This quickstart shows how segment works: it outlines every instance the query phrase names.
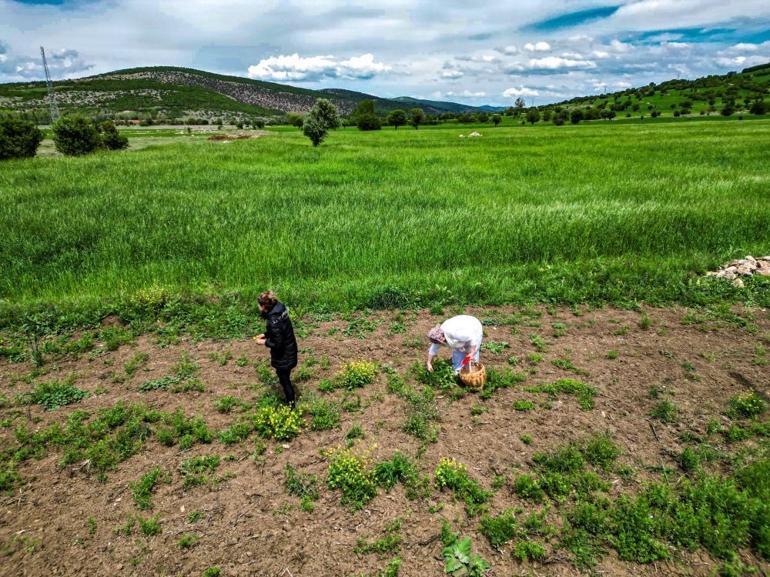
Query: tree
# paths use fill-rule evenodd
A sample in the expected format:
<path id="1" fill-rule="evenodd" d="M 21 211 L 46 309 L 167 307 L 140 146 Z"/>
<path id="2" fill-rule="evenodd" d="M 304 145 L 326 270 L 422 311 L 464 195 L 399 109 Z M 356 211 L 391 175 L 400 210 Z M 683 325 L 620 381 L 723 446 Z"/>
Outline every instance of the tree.
<path id="1" fill-rule="evenodd" d="M 543 114 L 542 118 L 544 122 L 548 122 L 551 120 L 552 116 L 553 113 L 551 109 L 546 109 L 543 113 Z"/>
<path id="2" fill-rule="evenodd" d="M 491 117 L 492 122 L 496 128 L 502 121 L 502 116 L 499 114 L 493 114 Z"/>
<path id="3" fill-rule="evenodd" d="M 518 109 L 517 112 L 521 112 L 525 107 L 526 103 L 522 97 L 518 97 L 515 101 L 514 104 L 515 109 Z"/>
<path id="4" fill-rule="evenodd" d="M 303 134 L 310 139 L 314 147 L 318 146 L 325 138 L 329 130 L 340 126 L 340 122 L 336 107 L 332 103 L 325 99 L 317 99 L 313 107 L 306 116 L 303 121 Z"/>
<path id="5" fill-rule="evenodd" d="M 724 106 L 721 111 L 720 111 L 723 116 L 728 117 L 732 115 L 735 111 L 735 107 L 733 102 L 729 101 L 724 104 Z"/>
<path id="6" fill-rule="evenodd" d="M 410 125 L 417 129 L 418 129 L 420 124 L 424 123 L 425 119 L 425 115 L 424 111 L 420 108 L 414 108 L 409 111 L 410 116 L 409 121 Z"/>
<path id="7" fill-rule="evenodd" d="M 315 115 L 317 120 L 323 124 L 328 129 L 334 129 L 339 128 L 341 124 L 337 109 L 328 99 L 317 99 L 310 113 Z"/>
<path id="8" fill-rule="evenodd" d="M 128 138 L 118 132 L 118 128 L 115 128 L 115 123 L 110 120 L 106 120 L 99 125 L 99 132 L 101 132 L 102 141 L 102 145 L 109 150 L 123 150 L 124 148 L 128 148 Z"/>
<path id="9" fill-rule="evenodd" d="M 43 138 L 43 134 L 34 123 L 27 121 L 10 117 L 5 118 L 0 118 L 0 160 L 15 158 L 25 158 L 34 157 L 38 147 Z"/>
<path id="10" fill-rule="evenodd" d="M 303 128 L 304 117 L 302 114 L 294 112 L 288 112 L 286 115 L 287 122 L 291 125 L 299 128 Z"/>
<path id="11" fill-rule="evenodd" d="M 541 117 L 540 112 L 535 108 L 531 108 L 527 113 L 527 120 L 530 124 L 534 125 L 536 123 L 540 121 Z"/>
<path id="12" fill-rule="evenodd" d="M 752 103 L 750 110 L 751 115 L 763 115 L 767 113 L 767 104 L 763 100 L 759 99 Z"/>
<path id="13" fill-rule="evenodd" d="M 324 124 L 319 119 L 309 113 L 304 119 L 302 128 L 303 130 L 303 134 L 310 139 L 314 147 L 318 146 L 325 138 L 328 132 Z"/>
<path id="14" fill-rule="evenodd" d="M 393 126 L 396 131 L 398 127 L 406 124 L 407 120 L 407 115 L 405 111 L 401 109 L 397 109 L 390 112 L 388 116 L 388 123 Z"/>
<path id="15" fill-rule="evenodd" d="M 381 121 L 375 111 L 374 100 L 363 100 L 358 103 L 351 116 L 352 119 L 361 131 L 378 130 L 381 128 Z"/>
<path id="16" fill-rule="evenodd" d="M 99 131 L 92 120 L 81 115 L 71 114 L 60 118 L 53 126 L 53 138 L 57 150 L 63 154 L 73 156 L 77 156 L 91 153 L 100 147 L 102 143 Z"/>
<path id="17" fill-rule="evenodd" d="M 489 114 L 483 111 L 478 114 L 478 121 L 481 123 L 487 123 L 489 120 Z"/>
<path id="18" fill-rule="evenodd" d="M 580 109 L 575 109 L 571 111 L 570 115 L 570 119 L 571 123 L 576 125 L 580 123 L 583 119 L 583 113 Z"/>

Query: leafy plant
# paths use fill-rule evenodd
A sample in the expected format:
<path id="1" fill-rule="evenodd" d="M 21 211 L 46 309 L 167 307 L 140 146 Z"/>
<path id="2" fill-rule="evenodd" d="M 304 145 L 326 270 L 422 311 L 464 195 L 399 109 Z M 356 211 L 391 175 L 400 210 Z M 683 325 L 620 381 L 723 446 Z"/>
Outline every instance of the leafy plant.
<path id="1" fill-rule="evenodd" d="M 739 394 L 730 399 L 729 414 L 736 418 L 753 418 L 763 413 L 767 408 L 767 402 L 755 392 L 753 391 L 747 393 Z"/>
<path id="2" fill-rule="evenodd" d="M 385 525 L 385 535 L 382 537 L 372 542 L 368 542 L 363 539 L 359 539 L 353 551 L 360 554 L 367 554 L 374 553 L 381 555 L 397 551 L 400 547 L 402 542 L 401 533 L 401 519 L 396 518 Z"/>
<path id="3" fill-rule="evenodd" d="M 131 483 L 132 496 L 137 507 L 141 510 L 152 509 L 151 495 L 158 483 L 163 477 L 163 472 L 161 468 L 156 466 L 143 476 L 135 483 Z"/>
<path id="4" fill-rule="evenodd" d="M 349 449 L 337 448 L 325 452 L 329 465 L 327 477 L 327 486 L 332 489 L 339 489 L 342 494 L 341 498 L 342 504 L 348 506 L 354 510 L 360 509 L 374 497 L 377 491 L 375 477 L 366 460 L 353 454 Z"/>
<path id="5" fill-rule="evenodd" d="M 491 494 L 483 489 L 478 482 L 468 476 L 466 466 L 452 459 L 448 458 L 442 458 L 434 473 L 436 486 L 440 489 L 446 488 L 454 492 L 457 497 L 464 501 L 469 513 L 474 513 L 478 510 L 480 505 L 486 503 Z"/>
<path id="6" fill-rule="evenodd" d="M 288 493 L 301 499 L 301 505 L 302 509 L 309 512 L 313 510 L 313 502 L 319 500 L 318 480 L 315 475 L 300 473 L 291 465 L 287 463 L 284 470 L 285 476 L 285 486 Z"/>
<path id="7" fill-rule="evenodd" d="M 591 410 L 594 406 L 594 398 L 598 393 L 596 388 L 581 381 L 569 378 L 556 380 L 554 383 L 524 388 L 527 392 L 542 393 L 547 393 L 554 396 L 561 394 L 567 394 L 576 395 L 581 410 Z"/>
<path id="8" fill-rule="evenodd" d="M 299 434 L 301 430 L 301 417 L 299 411 L 288 406 L 281 405 L 279 406 L 264 406 L 258 409 L 254 417 L 255 429 L 263 437 L 281 440 L 290 440 Z"/>
<path id="9" fill-rule="evenodd" d="M 512 510 L 509 509 L 494 517 L 486 515 L 481 518 L 480 525 L 480 531 L 487 539 L 492 547 L 499 550 L 504 544 L 510 541 L 519 534 L 520 530 L 517 523 Z"/>
<path id="10" fill-rule="evenodd" d="M 195 486 L 206 484 L 219 466 L 220 462 L 220 458 L 214 454 L 207 456 L 198 456 L 187 459 L 182 462 L 180 466 L 180 471 L 183 477 L 183 485 L 185 489 Z"/>
<path id="11" fill-rule="evenodd" d="M 529 411 L 535 408 L 534 402 L 527 400 L 518 400 L 513 403 L 513 408 L 517 411 Z"/>
<path id="12" fill-rule="evenodd" d="M 83 399 L 88 396 L 87 392 L 76 388 L 73 384 L 73 379 L 71 378 L 63 382 L 55 381 L 51 382 L 39 383 L 30 395 L 30 402 L 34 404 L 38 404 L 42 406 L 47 410 L 54 410 L 64 406 L 80 402 Z"/>
<path id="13" fill-rule="evenodd" d="M 492 567 L 484 559 L 472 550 L 472 543 L 470 535 L 462 538 L 456 537 L 454 541 L 445 545 L 442 553 L 445 561 L 445 573 L 457 577 L 481 577 Z"/>
<path id="14" fill-rule="evenodd" d="M 662 400 L 656 404 L 650 412 L 650 416 L 656 418 L 662 422 L 667 424 L 674 423 L 677 419 L 678 409 L 674 403 L 666 399 L 667 400 Z"/>

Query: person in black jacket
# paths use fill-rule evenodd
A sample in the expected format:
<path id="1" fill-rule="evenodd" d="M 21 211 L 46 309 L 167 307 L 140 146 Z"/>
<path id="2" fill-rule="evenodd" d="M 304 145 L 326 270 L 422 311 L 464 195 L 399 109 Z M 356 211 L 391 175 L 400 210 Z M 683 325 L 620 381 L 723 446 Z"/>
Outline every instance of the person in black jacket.
<path id="1" fill-rule="evenodd" d="M 286 402 L 293 407 L 296 401 L 296 394 L 290 378 L 291 370 L 297 366 L 297 355 L 298 349 L 292 323 L 289 317 L 288 309 L 280 302 L 272 291 L 266 291 L 259 296 L 258 300 L 261 316 L 267 320 L 265 333 L 256 337 L 257 344 L 262 344 L 270 349 L 271 357 L 271 364 L 275 370 L 284 393 Z"/>

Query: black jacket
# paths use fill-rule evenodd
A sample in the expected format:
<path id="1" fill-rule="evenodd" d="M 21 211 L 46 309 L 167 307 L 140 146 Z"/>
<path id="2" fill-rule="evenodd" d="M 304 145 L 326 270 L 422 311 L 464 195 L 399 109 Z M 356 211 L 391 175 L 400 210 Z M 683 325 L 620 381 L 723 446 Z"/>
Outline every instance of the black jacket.
<path id="1" fill-rule="evenodd" d="M 287 308 L 279 301 L 267 314 L 267 322 L 265 334 L 266 339 L 265 343 L 271 353 L 271 365 L 277 369 L 287 369 L 296 367 L 298 349 L 292 323 Z"/>

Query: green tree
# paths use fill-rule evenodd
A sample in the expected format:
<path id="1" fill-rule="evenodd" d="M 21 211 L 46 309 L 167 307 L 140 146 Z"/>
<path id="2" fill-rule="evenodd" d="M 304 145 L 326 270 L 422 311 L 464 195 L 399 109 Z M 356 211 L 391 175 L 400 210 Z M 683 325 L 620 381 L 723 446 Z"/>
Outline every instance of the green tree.
<path id="1" fill-rule="evenodd" d="M 580 123 L 583 119 L 583 113 L 580 109 L 575 109 L 571 111 L 570 115 L 570 119 L 571 123 L 576 125 Z"/>
<path id="2" fill-rule="evenodd" d="M 400 126 L 406 125 L 407 119 L 407 115 L 405 111 L 401 109 L 397 109 L 390 112 L 388 116 L 388 123 L 396 129 Z"/>
<path id="3" fill-rule="evenodd" d="M 495 127 L 496 127 L 500 124 L 502 120 L 502 116 L 499 114 L 493 114 L 491 118 L 492 121 Z"/>
<path id="4" fill-rule="evenodd" d="M 531 108 L 527 113 L 527 120 L 530 124 L 534 125 L 536 123 L 540 121 L 541 117 L 540 112 L 535 108 Z"/>
<path id="5" fill-rule="evenodd" d="M 336 107 L 332 103 L 325 99 L 318 99 L 303 121 L 303 132 L 311 141 L 314 147 L 319 145 L 325 138 L 329 130 L 340 126 L 340 122 Z"/>
<path id="6" fill-rule="evenodd" d="M 767 113 L 768 106 L 763 100 L 759 99 L 752 103 L 750 110 L 751 115 L 763 115 Z"/>
<path id="7" fill-rule="evenodd" d="M 409 116 L 410 114 L 409 121 L 410 125 L 417 129 L 418 129 L 420 124 L 424 123 L 425 119 L 425 115 L 424 111 L 420 108 L 414 108 L 410 110 Z"/>
<path id="8" fill-rule="evenodd" d="M 88 154 L 98 149 L 102 143 L 101 136 L 97 127 L 92 120 L 81 115 L 71 114 L 60 118 L 53 126 L 53 138 L 57 150 L 63 154 L 73 156 Z"/>
<path id="9" fill-rule="evenodd" d="M 323 124 L 328 129 L 334 129 L 339 128 L 341 124 L 337 109 L 328 99 L 317 99 L 310 113 L 316 116 L 317 120 Z"/>
<path id="10" fill-rule="evenodd" d="M 301 128 L 303 127 L 304 115 L 300 113 L 294 112 L 287 112 L 286 115 L 286 119 L 289 124 L 296 127 Z"/>
<path id="11" fill-rule="evenodd" d="M 10 117 L 0 118 L 0 160 L 15 158 L 23 158 L 34 157 L 38 147 L 43 138 L 43 134 L 34 123 L 27 121 Z"/>
<path id="12" fill-rule="evenodd" d="M 114 123 L 110 120 L 105 120 L 99 126 L 101 134 L 102 145 L 109 150 L 118 150 L 127 148 L 129 143 L 127 137 L 119 133 Z"/>

